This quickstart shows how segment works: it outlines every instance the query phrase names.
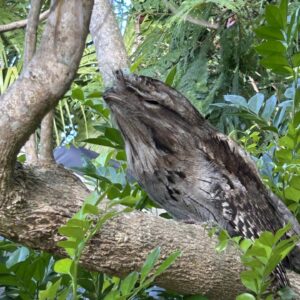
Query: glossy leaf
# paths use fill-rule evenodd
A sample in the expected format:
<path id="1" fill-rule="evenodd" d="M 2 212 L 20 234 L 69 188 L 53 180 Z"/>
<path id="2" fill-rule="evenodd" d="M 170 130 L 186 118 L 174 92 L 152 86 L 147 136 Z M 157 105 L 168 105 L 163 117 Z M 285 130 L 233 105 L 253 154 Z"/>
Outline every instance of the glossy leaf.
<path id="1" fill-rule="evenodd" d="M 139 276 L 138 272 L 133 272 L 131 273 L 121 281 L 120 290 L 122 295 L 125 296 L 129 294 L 134 288 L 136 284 L 139 277 Z"/>
<path id="2" fill-rule="evenodd" d="M 160 247 L 157 247 L 148 255 L 142 267 L 140 272 L 141 274 L 140 282 L 143 283 L 148 275 L 149 275 L 149 273 L 152 269 L 157 261 L 160 255 Z"/>
<path id="3" fill-rule="evenodd" d="M 236 95 L 225 95 L 224 97 L 225 101 L 230 102 L 233 104 L 239 105 L 243 107 L 248 107 L 248 105 L 246 99 L 244 97 Z"/>
<path id="4" fill-rule="evenodd" d="M 236 300 L 256 300 L 256 297 L 251 294 L 247 293 L 244 293 L 236 297 Z"/>
<path id="5" fill-rule="evenodd" d="M 65 259 L 61 259 L 55 262 L 54 267 L 55 272 L 63 274 L 70 274 L 71 270 L 71 265 L 72 267 L 73 261 L 69 258 L 63 258 Z"/>
<path id="6" fill-rule="evenodd" d="M 264 99 L 264 95 L 260 93 L 257 93 L 257 94 L 250 98 L 248 104 L 249 109 L 255 113 L 258 114 L 262 106 Z"/>
<path id="7" fill-rule="evenodd" d="M 12 253 L 6 263 L 7 268 L 10 268 L 17 264 L 26 260 L 29 256 L 29 249 L 25 247 L 20 247 Z"/>
<path id="8" fill-rule="evenodd" d="M 159 276 L 161 274 L 173 264 L 177 258 L 181 255 L 181 251 L 176 251 L 172 253 L 159 265 L 159 266 L 156 270 L 154 274 L 155 276 Z"/>
<path id="9" fill-rule="evenodd" d="M 270 26 L 271 26 L 277 31 L 284 28 L 283 20 L 281 16 L 282 16 L 279 7 L 278 7 L 274 5 L 267 5 L 265 13 L 265 17 Z"/>
<path id="10" fill-rule="evenodd" d="M 281 32 L 275 28 L 268 26 L 261 26 L 255 30 L 256 33 L 258 37 L 264 38 L 266 39 L 283 40 L 284 38 Z"/>
<path id="11" fill-rule="evenodd" d="M 260 54 L 265 56 L 276 55 L 284 55 L 286 51 L 286 47 L 284 46 L 282 42 L 274 40 L 268 40 L 255 47 L 255 50 Z"/>
<path id="12" fill-rule="evenodd" d="M 81 227 L 65 226 L 61 227 L 58 230 L 61 235 L 74 238 L 81 239 L 84 237 L 84 232 Z"/>
<path id="13" fill-rule="evenodd" d="M 167 85 L 172 86 L 172 85 L 174 81 L 175 76 L 177 71 L 177 66 L 175 65 L 170 71 L 167 76 L 165 82 Z"/>
<path id="14" fill-rule="evenodd" d="M 262 117 L 267 120 L 269 120 L 271 117 L 275 109 L 277 101 L 275 94 L 268 99 L 267 100 L 264 107 L 262 114 Z"/>

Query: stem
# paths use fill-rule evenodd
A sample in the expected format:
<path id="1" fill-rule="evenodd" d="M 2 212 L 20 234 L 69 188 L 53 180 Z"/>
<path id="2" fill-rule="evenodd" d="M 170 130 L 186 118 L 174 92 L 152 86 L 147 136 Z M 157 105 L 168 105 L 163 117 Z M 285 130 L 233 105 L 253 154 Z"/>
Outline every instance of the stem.
<path id="1" fill-rule="evenodd" d="M 77 294 L 77 284 L 78 268 L 78 263 L 80 255 L 76 255 L 74 261 L 74 269 L 72 277 L 71 275 L 72 279 L 72 290 L 73 298 L 74 300 L 78 299 Z"/>

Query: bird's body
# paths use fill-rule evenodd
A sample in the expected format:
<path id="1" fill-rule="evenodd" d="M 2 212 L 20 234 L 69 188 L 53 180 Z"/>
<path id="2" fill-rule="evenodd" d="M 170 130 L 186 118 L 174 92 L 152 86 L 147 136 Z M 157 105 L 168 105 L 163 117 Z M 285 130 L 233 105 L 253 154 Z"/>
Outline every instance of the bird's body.
<path id="1" fill-rule="evenodd" d="M 217 224 L 228 231 L 232 235 L 238 235 L 249 238 L 257 238 L 261 232 L 267 230 L 273 232 L 284 226 L 285 222 L 272 201 L 269 192 L 263 184 L 253 161 L 237 144 L 211 126 L 190 103 L 184 96 L 161 82 L 150 78 L 131 75 L 125 76 L 119 71 L 115 87 L 109 90 L 104 97 L 109 105 L 125 141 L 128 164 L 134 176 L 151 198 L 176 218 L 181 220 Z M 280 286 L 286 286 L 288 282 L 284 270 L 280 267 L 276 275 Z"/>

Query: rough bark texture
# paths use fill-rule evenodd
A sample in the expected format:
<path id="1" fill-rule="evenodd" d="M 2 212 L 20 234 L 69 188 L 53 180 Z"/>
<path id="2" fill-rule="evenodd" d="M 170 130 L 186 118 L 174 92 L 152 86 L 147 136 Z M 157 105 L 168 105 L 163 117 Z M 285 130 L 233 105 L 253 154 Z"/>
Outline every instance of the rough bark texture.
<path id="1" fill-rule="evenodd" d="M 0 126 L 1 130 L 0 135 L 0 188 L 3 189 L 8 187 L 17 154 L 24 143 L 34 131 L 45 115 L 50 109 L 54 107 L 60 98 L 69 87 L 76 72 L 82 53 L 85 43 L 93 2 L 90 0 L 80 1 L 82 0 L 66 1 L 54 1 L 43 36 L 40 47 L 26 69 L 18 79 L 0 99 L 0 107 L 1 111 Z"/>
<path id="2" fill-rule="evenodd" d="M 206 222 L 210 224 L 216 224 L 227 230 L 231 236 L 237 235 L 252 239 L 257 238 L 264 231 L 275 232 L 290 222 L 294 225 L 289 235 L 300 235 L 300 226 L 295 218 L 283 203 L 279 211 L 278 204 L 262 182 L 255 164 L 247 153 L 233 141 L 211 126 L 182 94 L 163 83 L 148 77 L 132 75 L 124 75 L 120 70 L 116 75 L 116 84 L 105 93 L 104 98 L 109 105 L 124 138 L 128 164 L 133 175 L 153 200 L 166 210 L 177 219 L 198 222 Z M 272 278 L 272 288 L 275 290 L 289 285 L 284 267 L 280 263 L 274 271 Z M 300 255 L 300 247 L 296 247 L 289 259 L 292 268 L 300 271 L 299 259 Z"/>
<path id="3" fill-rule="evenodd" d="M 132 212 L 109 221 L 90 243 L 86 249 L 82 258 L 82 264 L 91 270 L 102 271 L 114 275 L 123 276 L 129 272 L 140 268 L 147 254 L 158 245 L 162 247 L 162 259 L 176 249 L 182 250 L 182 255 L 173 266 L 158 278 L 157 283 L 161 286 L 185 294 L 206 294 L 211 299 L 232 300 L 239 292 L 243 291 L 239 278 L 240 272 L 243 268 L 240 262 L 238 251 L 233 247 L 229 247 L 225 252 L 217 253 L 215 249 L 217 239 L 208 237 L 207 231 L 200 225 L 182 223 L 139 212 Z M 33 248 L 45 250 L 60 255 L 64 255 L 61 250 L 54 244 L 61 239 L 57 233 L 57 229 L 78 210 L 88 192 L 77 177 L 59 166 L 48 166 L 44 169 L 36 167 L 30 168 L 18 168 L 15 173 L 16 191 L 17 195 L 14 200 L 0 210 L 0 235 Z M 294 284 L 299 290 L 300 282 L 300 275 L 292 273 L 295 279 Z"/>
<path id="4" fill-rule="evenodd" d="M 114 78 L 113 72 L 115 70 L 128 68 L 128 60 L 127 55 L 121 34 L 114 14 L 112 10 L 110 2 L 107 0 L 95 0 L 94 8 L 93 9 L 90 27 L 90 31 L 94 42 L 99 63 L 99 68 L 106 86 L 111 85 Z"/>

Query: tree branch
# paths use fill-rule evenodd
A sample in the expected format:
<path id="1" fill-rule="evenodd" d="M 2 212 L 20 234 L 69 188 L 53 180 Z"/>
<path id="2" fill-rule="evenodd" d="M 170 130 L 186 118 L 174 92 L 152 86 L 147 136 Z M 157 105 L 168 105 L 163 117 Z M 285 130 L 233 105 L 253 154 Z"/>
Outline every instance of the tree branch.
<path id="1" fill-rule="evenodd" d="M 23 28 L 27 26 L 28 19 L 24 19 L 26 20 L 22 20 L 14 22 L 7 24 L 0 25 L 0 33 L 2 33 L 18 29 Z M 40 14 L 39 19 L 40 22 L 48 18 L 50 11 L 50 9 L 47 10 Z"/>
<path id="2" fill-rule="evenodd" d="M 90 30 L 95 46 L 99 64 L 99 68 L 106 86 L 109 86 L 112 82 L 114 78 L 113 73 L 114 70 L 128 68 L 128 58 L 120 31 L 114 14 L 112 10 L 110 2 L 107 0 L 95 0 L 95 2 L 92 14 L 90 26 Z"/>
<path id="3" fill-rule="evenodd" d="M 225 252 L 217 253 L 215 247 L 217 242 L 215 238 L 210 238 L 204 228 L 200 225 L 186 224 L 138 212 L 124 214 L 108 222 L 101 231 L 93 239 L 87 247 L 82 258 L 82 264 L 91 270 L 102 271 L 112 275 L 123 276 L 134 270 L 139 270 L 146 256 L 153 248 L 160 246 L 162 250 L 162 259 L 177 249 L 182 250 L 182 255 L 174 265 L 159 277 L 156 283 L 161 286 L 182 294 L 205 294 L 211 299 L 234 299 L 237 294 L 244 291 L 238 276 L 243 269 L 237 249 L 230 246 Z M 54 244 L 61 239 L 56 230 L 80 208 L 83 200 L 88 194 L 87 190 L 73 174 L 58 166 L 53 166 L 44 170 L 36 167 L 16 170 L 15 179 L 18 183 L 10 195 L 14 194 L 14 198 L 8 197 L 5 205 L 0 211 L 0 235 L 33 248 L 41 249 L 61 256 L 65 254 Z M 299 292 L 300 276 L 293 274 L 295 283 Z"/>
<path id="4" fill-rule="evenodd" d="M 31 0 L 30 11 L 29 10 L 28 20 L 26 28 L 25 40 L 24 53 L 24 58 L 23 69 L 25 69 L 32 58 L 35 52 L 36 48 L 37 36 L 37 32 L 39 20 L 39 16 L 42 4 L 41 0 Z M 27 162 L 32 164 L 37 163 L 38 158 L 37 151 L 37 147 L 35 133 L 33 133 L 30 137 L 28 141 L 25 145 L 25 150 Z"/>
<path id="5" fill-rule="evenodd" d="M 0 109 L 2 114 L 0 120 L 0 153 L 2 154 L 0 158 L 0 188 L 8 187 L 12 169 L 18 152 L 25 142 L 34 131 L 45 115 L 50 109 L 54 107 L 60 98 L 69 87 L 75 75 L 84 48 L 93 2 L 92 0 L 75 0 L 71 1 L 65 0 L 55 0 L 53 4 L 41 42 L 40 47 L 26 69 L 6 93 L 1 96 L 0 101 Z"/>

